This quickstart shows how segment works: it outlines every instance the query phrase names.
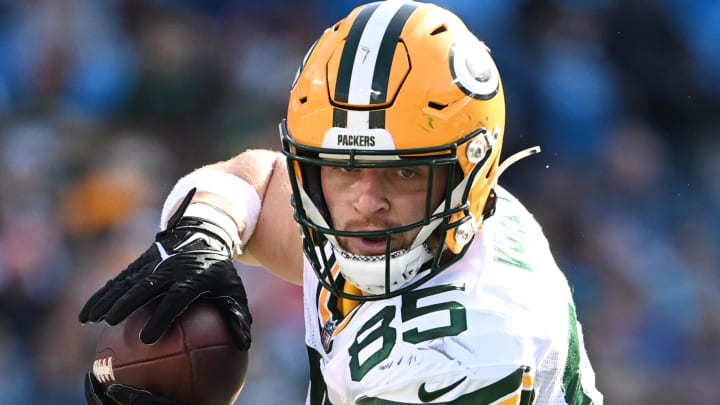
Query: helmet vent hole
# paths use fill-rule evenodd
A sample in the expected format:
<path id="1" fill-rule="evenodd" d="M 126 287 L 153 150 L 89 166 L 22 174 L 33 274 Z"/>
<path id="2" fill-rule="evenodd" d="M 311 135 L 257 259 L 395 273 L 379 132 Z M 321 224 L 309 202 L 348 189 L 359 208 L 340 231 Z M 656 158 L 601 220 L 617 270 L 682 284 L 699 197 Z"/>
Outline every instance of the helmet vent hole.
<path id="1" fill-rule="evenodd" d="M 430 34 L 432 36 L 434 36 L 442 33 L 447 31 L 447 27 L 445 25 L 441 25 L 433 30 Z"/>
<path id="2" fill-rule="evenodd" d="M 435 109 L 439 111 L 442 110 L 448 106 L 448 104 L 444 104 L 431 101 L 427 103 L 429 107 Z"/>
<path id="3" fill-rule="evenodd" d="M 301 104 L 305 104 L 307 102 L 307 98 L 308 97 L 304 96 L 299 99 L 299 100 Z"/>

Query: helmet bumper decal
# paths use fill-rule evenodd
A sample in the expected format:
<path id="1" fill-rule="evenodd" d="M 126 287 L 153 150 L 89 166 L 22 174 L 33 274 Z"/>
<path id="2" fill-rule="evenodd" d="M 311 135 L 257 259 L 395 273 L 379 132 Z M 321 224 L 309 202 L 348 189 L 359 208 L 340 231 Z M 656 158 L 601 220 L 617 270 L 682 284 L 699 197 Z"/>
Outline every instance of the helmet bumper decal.
<path id="1" fill-rule="evenodd" d="M 384 151 L 396 149 L 395 147 L 392 135 L 384 128 L 373 128 L 369 129 L 357 128 L 344 128 L 332 127 L 325 134 L 322 145 L 322 149 L 347 150 L 352 150 L 359 149 Z M 348 152 L 345 153 L 320 153 L 319 156 L 326 159 L 349 159 Z M 358 158 L 367 158 L 372 159 L 372 156 L 362 155 Z"/>

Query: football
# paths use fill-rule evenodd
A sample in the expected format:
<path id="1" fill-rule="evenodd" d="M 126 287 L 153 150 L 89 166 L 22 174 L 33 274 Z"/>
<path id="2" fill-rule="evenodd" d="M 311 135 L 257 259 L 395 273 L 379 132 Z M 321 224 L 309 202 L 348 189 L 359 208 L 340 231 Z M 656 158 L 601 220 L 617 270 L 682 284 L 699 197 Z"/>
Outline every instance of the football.
<path id="1" fill-rule="evenodd" d="M 106 387 L 114 383 L 120 383 L 147 390 L 186 405 L 227 405 L 233 403 L 242 389 L 246 377 L 248 364 L 248 353 L 236 348 L 218 310 L 208 303 L 199 302 L 191 305 L 173 325 L 156 343 L 149 345 L 142 343 L 139 337 L 140 331 L 150 316 L 154 307 L 152 303 L 136 311 L 121 323 L 115 326 L 105 326 L 100 333 L 96 348 L 92 371 L 96 378 Z"/>

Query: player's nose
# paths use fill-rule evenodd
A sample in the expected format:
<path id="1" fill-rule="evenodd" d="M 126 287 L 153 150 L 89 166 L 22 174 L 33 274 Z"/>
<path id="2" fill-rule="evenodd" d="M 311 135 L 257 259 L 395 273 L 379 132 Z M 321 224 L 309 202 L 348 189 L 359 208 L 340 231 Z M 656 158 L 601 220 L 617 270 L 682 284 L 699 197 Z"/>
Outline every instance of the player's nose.
<path id="1" fill-rule="evenodd" d="M 373 169 L 362 169 L 362 172 L 357 181 L 355 198 L 353 201 L 353 208 L 358 212 L 367 217 L 374 215 L 379 212 L 387 211 L 390 205 L 387 193 L 388 193 L 386 182 L 383 179 L 382 171 Z"/>

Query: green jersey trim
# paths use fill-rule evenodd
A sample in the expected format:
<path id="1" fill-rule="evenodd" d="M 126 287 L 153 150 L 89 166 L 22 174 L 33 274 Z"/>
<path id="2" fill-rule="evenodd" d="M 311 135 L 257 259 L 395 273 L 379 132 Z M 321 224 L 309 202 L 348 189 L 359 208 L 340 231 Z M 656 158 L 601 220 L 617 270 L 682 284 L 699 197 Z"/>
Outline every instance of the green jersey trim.
<path id="1" fill-rule="evenodd" d="M 576 311 L 574 305 L 568 304 L 569 325 L 568 356 L 563 376 L 563 381 L 562 385 L 564 393 L 565 402 L 570 405 L 594 405 L 596 404 L 590 396 L 586 393 L 582 383 L 582 377 L 581 366 L 582 356 L 580 340 L 578 332 Z"/>

